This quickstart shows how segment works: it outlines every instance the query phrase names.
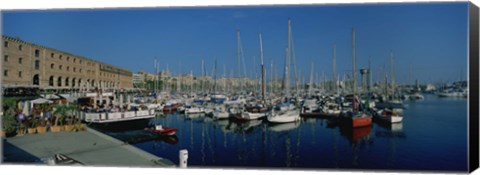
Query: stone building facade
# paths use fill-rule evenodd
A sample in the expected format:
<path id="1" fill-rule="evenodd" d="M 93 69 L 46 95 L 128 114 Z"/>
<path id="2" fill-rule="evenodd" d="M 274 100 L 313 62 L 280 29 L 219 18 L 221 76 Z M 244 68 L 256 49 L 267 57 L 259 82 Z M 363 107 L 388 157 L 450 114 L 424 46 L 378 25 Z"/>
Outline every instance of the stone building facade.
<path id="1" fill-rule="evenodd" d="M 128 70 L 108 64 L 69 53 L 24 41 L 17 38 L 2 36 L 2 83 L 2 87 L 37 87 L 41 89 L 92 89 L 96 88 L 113 89 L 129 89 L 133 88 L 132 79 L 132 72 Z"/>

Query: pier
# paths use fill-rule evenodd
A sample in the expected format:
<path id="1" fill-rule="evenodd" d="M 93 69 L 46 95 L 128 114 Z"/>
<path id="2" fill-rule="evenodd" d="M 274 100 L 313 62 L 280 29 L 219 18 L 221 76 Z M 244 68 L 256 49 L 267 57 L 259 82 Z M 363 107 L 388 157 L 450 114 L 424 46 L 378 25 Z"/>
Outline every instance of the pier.
<path id="1" fill-rule="evenodd" d="M 169 160 L 153 155 L 116 139 L 101 133 L 88 127 L 87 131 L 79 132 L 66 132 L 52 133 L 50 132 L 42 134 L 26 135 L 4 139 L 4 163 L 34 163 L 43 163 L 54 155 L 59 153 L 70 157 L 88 166 L 110 166 L 133 167 L 175 167 L 175 164 Z"/>

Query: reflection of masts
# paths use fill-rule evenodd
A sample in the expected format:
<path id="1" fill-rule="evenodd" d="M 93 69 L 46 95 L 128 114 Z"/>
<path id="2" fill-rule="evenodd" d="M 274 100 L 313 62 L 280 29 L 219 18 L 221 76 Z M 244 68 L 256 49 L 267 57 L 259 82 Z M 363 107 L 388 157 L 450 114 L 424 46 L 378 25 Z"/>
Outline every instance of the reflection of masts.
<path id="1" fill-rule="evenodd" d="M 207 136 L 208 141 L 208 145 L 210 152 L 212 156 L 212 158 L 211 162 L 214 163 L 215 163 L 215 153 L 213 148 L 214 147 L 212 146 L 217 144 L 212 144 L 212 138 L 211 140 L 210 134 L 213 133 L 209 131 L 210 126 L 209 128 L 208 126 L 206 134 Z M 214 141 L 213 143 L 216 143 L 216 135 L 215 133 L 217 132 L 213 131 L 214 135 Z"/>
<path id="2" fill-rule="evenodd" d="M 290 167 L 291 165 L 291 140 L 290 135 L 288 135 L 286 141 L 285 140 L 286 154 L 286 167 Z"/>
<path id="3" fill-rule="evenodd" d="M 193 129 L 193 122 L 194 121 L 190 120 L 190 148 L 193 149 L 194 148 L 194 144 Z"/>
<path id="4" fill-rule="evenodd" d="M 337 130 L 332 130 L 334 142 L 333 140 L 333 147 L 334 159 L 334 163 L 335 167 L 338 167 L 339 159 L 337 143 L 338 145 L 338 134 Z"/>
<path id="5" fill-rule="evenodd" d="M 297 166 L 298 159 L 300 158 L 299 149 L 300 151 L 300 129 L 298 128 L 296 128 L 297 134 L 297 139 L 296 148 L 294 162 L 294 166 Z"/>
<path id="6" fill-rule="evenodd" d="M 266 125 L 263 125 L 262 130 L 262 152 L 261 156 L 262 164 L 264 167 L 266 164 L 266 153 L 265 149 L 266 151 L 267 138 L 266 131 L 267 133 L 266 129 Z"/>
<path id="7" fill-rule="evenodd" d="M 205 160 L 206 156 L 205 151 L 205 126 L 203 123 L 202 128 L 201 136 L 202 140 L 201 149 L 201 153 L 202 165 L 205 165 L 206 164 Z"/>

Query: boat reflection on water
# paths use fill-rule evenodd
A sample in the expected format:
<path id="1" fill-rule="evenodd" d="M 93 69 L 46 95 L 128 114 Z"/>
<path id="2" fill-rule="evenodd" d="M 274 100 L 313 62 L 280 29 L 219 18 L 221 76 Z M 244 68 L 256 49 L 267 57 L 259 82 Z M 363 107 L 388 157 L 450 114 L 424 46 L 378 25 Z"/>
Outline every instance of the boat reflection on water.
<path id="1" fill-rule="evenodd" d="M 403 131 L 403 123 L 377 123 L 377 125 L 382 129 L 377 129 L 375 136 L 380 137 L 386 137 L 393 138 L 391 137 L 405 138 L 406 136 L 404 132 Z"/>
<path id="2" fill-rule="evenodd" d="M 112 132 L 108 132 L 104 133 L 106 134 L 117 139 L 121 140 L 126 143 L 130 144 L 134 144 L 146 142 L 151 141 L 162 141 L 169 144 L 177 144 L 179 139 L 176 135 L 166 136 L 159 135 L 145 130 L 136 130 L 132 131 Z"/>
<path id="3" fill-rule="evenodd" d="M 172 144 L 177 144 L 179 140 L 177 136 L 175 135 L 171 136 L 165 136 L 160 138 L 160 140 L 166 143 L 170 144 L 174 145 Z"/>
<path id="4" fill-rule="evenodd" d="M 184 114 L 185 119 L 188 119 L 186 120 L 191 119 L 197 119 L 205 116 L 205 114 L 201 113 L 196 113 L 192 114 Z"/>
<path id="5" fill-rule="evenodd" d="M 275 132 L 279 132 L 288 131 L 296 128 L 299 127 L 300 123 L 301 122 L 292 122 L 290 123 L 273 124 L 268 125 L 270 126 L 267 128 L 271 131 Z"/>
<path id="6" fill-rule="evenodd" d="M 353 144 L 355 144 L 362 140 L 369 140 L 372 128 L 371 126 L 368 126 L 364 127 L 354 127 L 356 128 L 348 127 L 340 127 L 340 131 L 341 135 L 345 137 Z"/>
<path id="7" fill-rule="evenodd" d="M 116 132 L 129 131 L 142 130 L 149 125 L 150 121 L 150 119 L 138 119 L 140 120 L 123 121 L 119 122 L 105 123 L 92 123 L 88 125 L 93 128 L 102 132 Z"/>
<path id="8" fill-rule="evenodd" d="M 237 131 L 241 132 L 242 133 L 252 133 L 255 127 L 261 124 L 262 124 L 262 120 L 248 120 L 240 123 L 236 123 L 237 127 Z"/>

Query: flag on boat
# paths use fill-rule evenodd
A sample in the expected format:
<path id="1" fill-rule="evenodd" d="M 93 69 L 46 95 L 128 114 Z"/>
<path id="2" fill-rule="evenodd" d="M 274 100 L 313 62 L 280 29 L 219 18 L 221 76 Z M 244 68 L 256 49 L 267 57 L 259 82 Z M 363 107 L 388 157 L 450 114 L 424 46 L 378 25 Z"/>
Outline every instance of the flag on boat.
<path id="1" fill-rule="evenodd" d="M 357 110 L 359 108 L 360 102 L 357 96 L 354 97 L 353 106 L 354 110 Z"/>

